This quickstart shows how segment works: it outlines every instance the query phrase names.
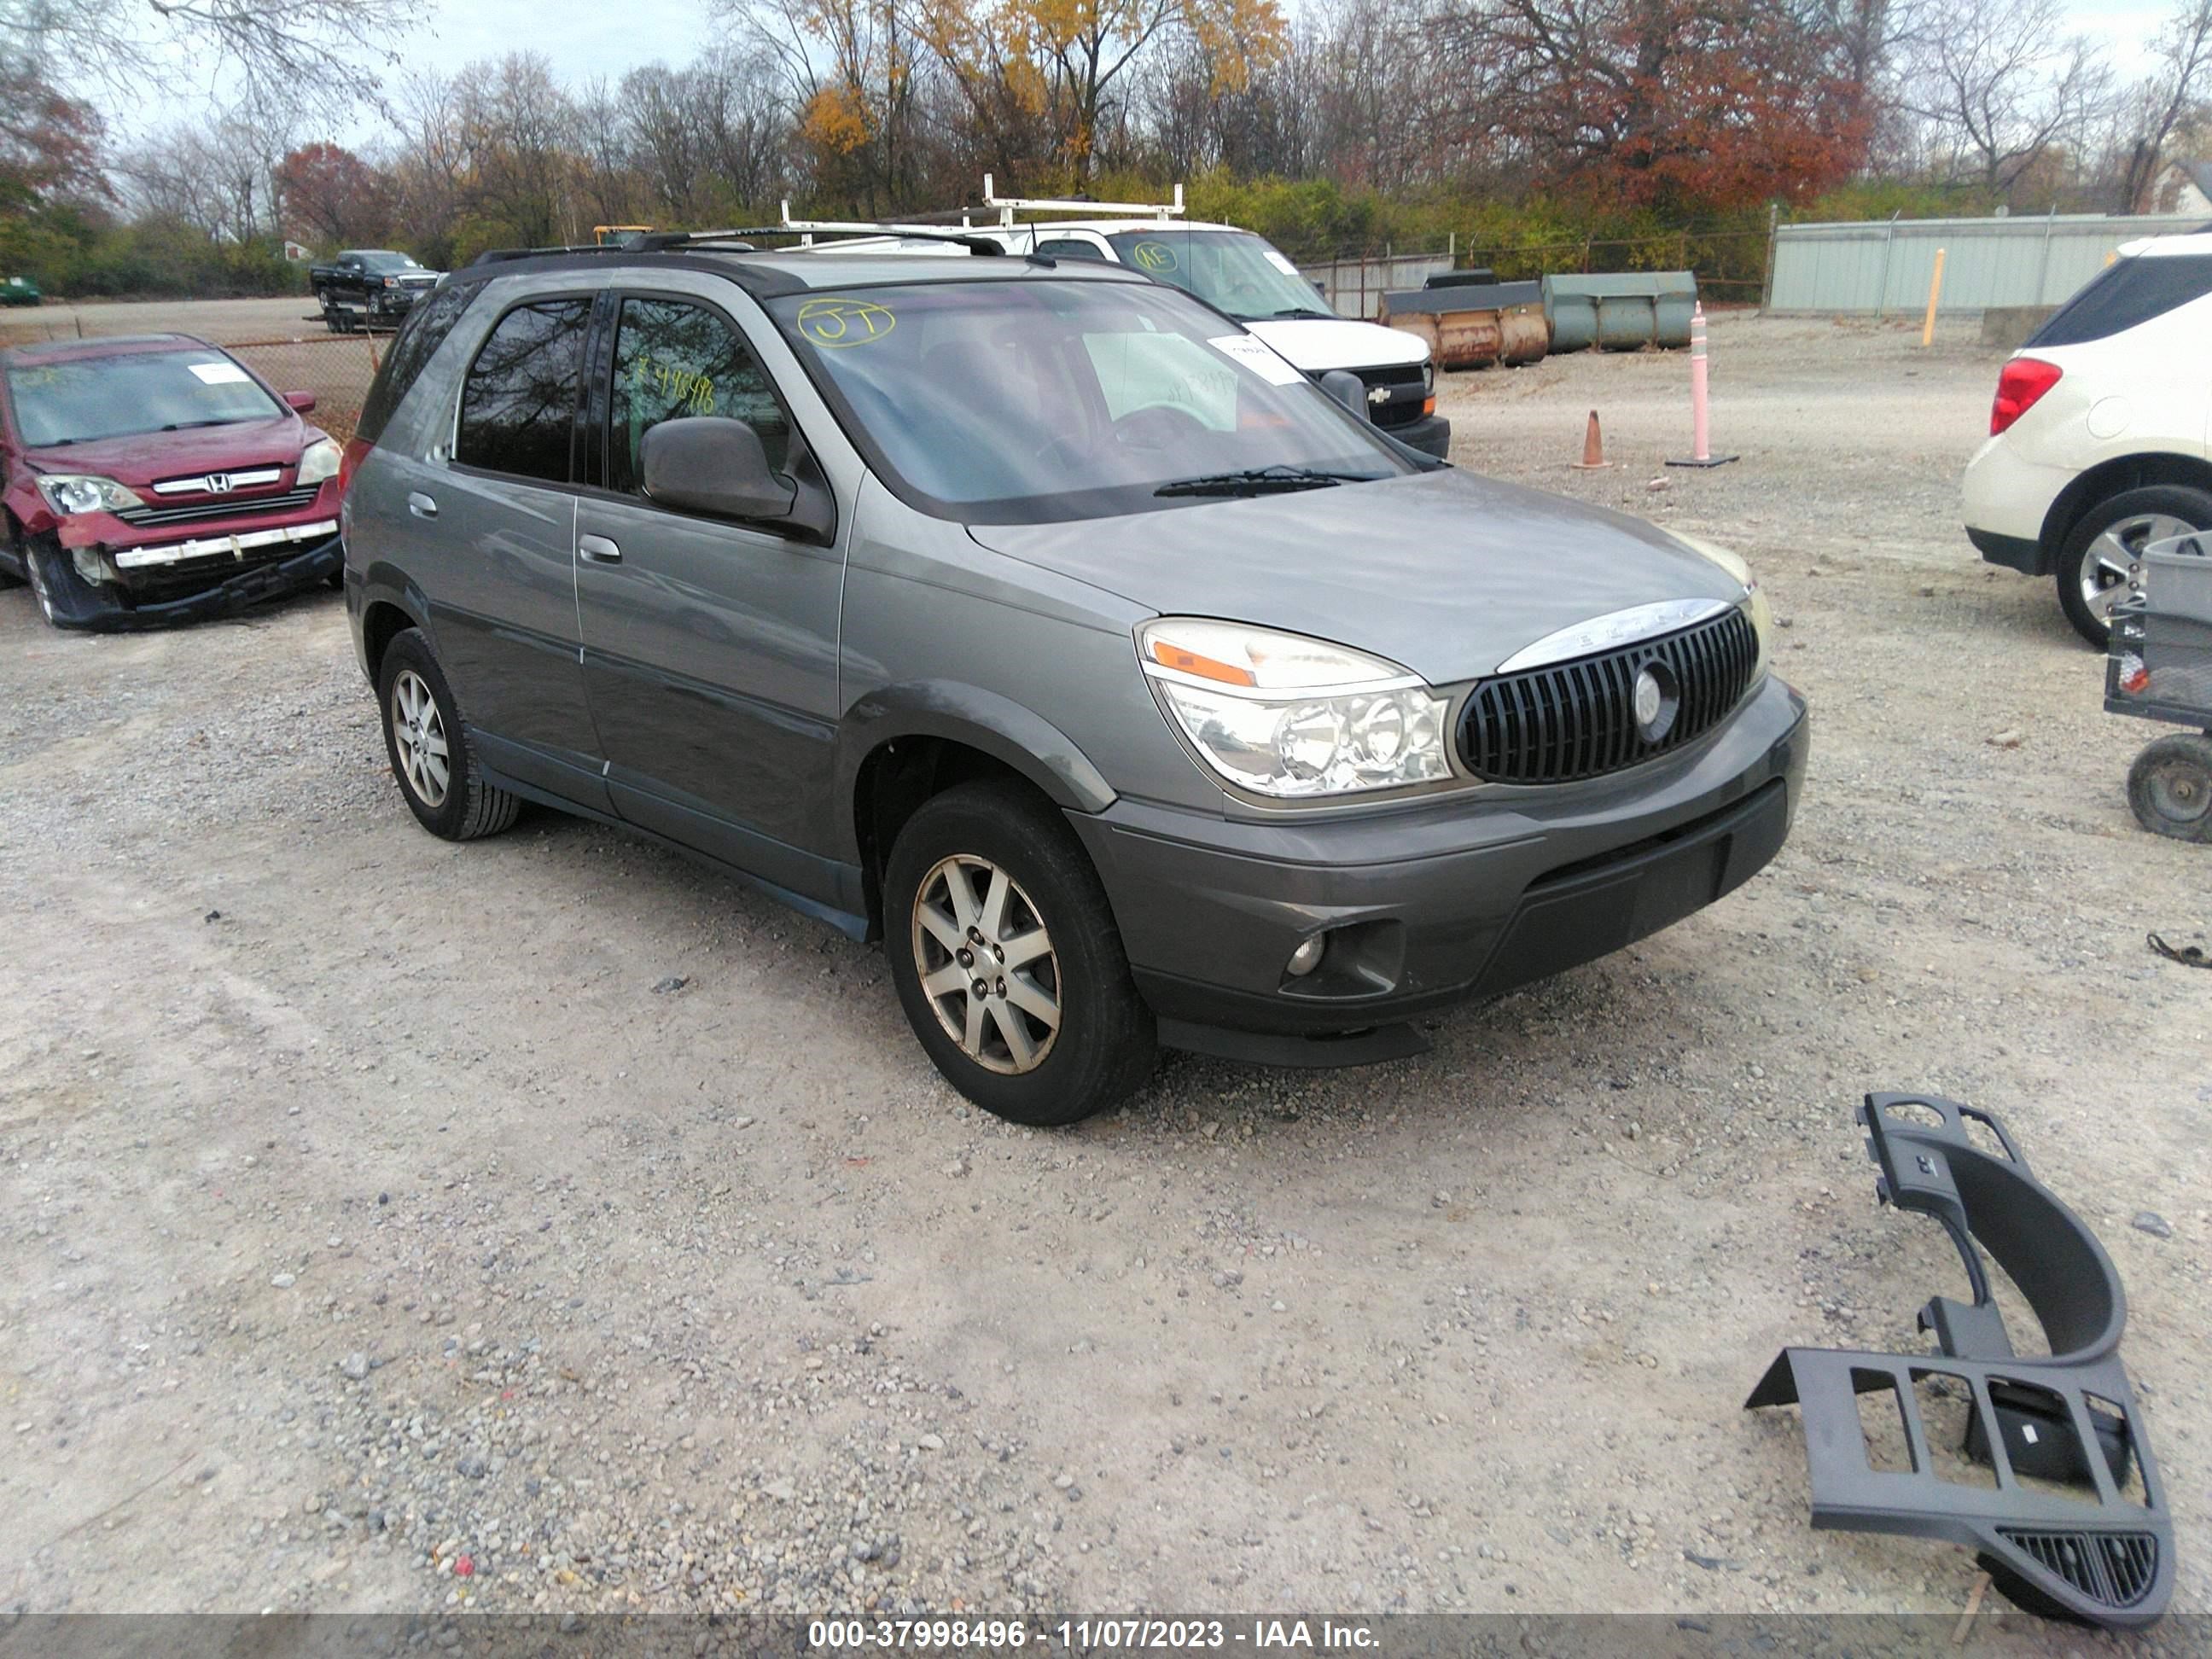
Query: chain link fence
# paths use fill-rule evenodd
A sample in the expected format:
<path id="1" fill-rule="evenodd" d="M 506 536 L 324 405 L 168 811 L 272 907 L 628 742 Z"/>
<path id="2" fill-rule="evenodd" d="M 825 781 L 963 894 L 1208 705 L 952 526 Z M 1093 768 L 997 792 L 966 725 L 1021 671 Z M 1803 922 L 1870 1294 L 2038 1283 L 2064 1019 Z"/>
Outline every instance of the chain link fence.
<path id="1" fill-rule="evenodd" d="M 343 444 L 354 435 L 366 395 L 389 343 L 388 337 L 363 334 L 254 340 L 226 343 L 225 348 L 282 393 L 304 392 L 314 394 L 317 407 L 308 418 Z"/>

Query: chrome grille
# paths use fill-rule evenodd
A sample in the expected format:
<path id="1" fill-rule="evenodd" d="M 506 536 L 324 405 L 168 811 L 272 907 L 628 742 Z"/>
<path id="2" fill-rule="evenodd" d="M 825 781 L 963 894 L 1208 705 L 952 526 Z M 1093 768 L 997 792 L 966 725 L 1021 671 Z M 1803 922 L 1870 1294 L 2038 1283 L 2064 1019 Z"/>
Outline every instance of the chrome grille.
<path id="1" fill-rule="evenodd" d="M 1468 702 L 1460 728 L 1462 759 L 1472 773 L 1487 781 L 1523 784 L 1554 783 L 1595 777 L 1642 762 L 1693 741 L 1727 718 L 1749 690 L 1759 653 L 1756 630 L 1741 609 L 1731 609 L 1726 615 L 1679 632 L 1597 654 L 1495 678 L 1479 683 Z M 1656 666 L 1672 684 L 1675 703 L 1672 723 L 1654 742 L 1640 731 L 1634 709 L 1636 683 L 1645 666 Z"/>
<path id="2" fill-rule="evenodd" d="M 308 508 L 314 504 L 320 484 L 302 485 L 270 495 L 212 500 L 177 506 L 152 506 L 122 509 L 115 516 L 137 527 L 158 527 L 240 517 L 249 517 Z"/>

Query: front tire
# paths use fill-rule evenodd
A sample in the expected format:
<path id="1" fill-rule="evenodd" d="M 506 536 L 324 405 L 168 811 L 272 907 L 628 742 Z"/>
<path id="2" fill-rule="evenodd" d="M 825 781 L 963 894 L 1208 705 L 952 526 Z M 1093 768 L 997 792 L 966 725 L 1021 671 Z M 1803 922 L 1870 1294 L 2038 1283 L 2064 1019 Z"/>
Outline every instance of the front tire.
<path id="1" fill-rule="evenodd" d="M 445 840 L 465 841 L 501 832 L 513 823 L 520 808 L 519 798 L 485 781 L 472 737 L 449 684 L 422 631 L 409 628 L 392 639 L 380 666 L 378 693 L 388 758 L 404 799 L 422 826 Z"/>
<path id="2" fill-rule="evenodd" d="M 927 800 L 902 829 L 884 872 L 885 945 L 901 1003 L 921 1045 L 952 1086 L 980 1107 L 1011 1121 L 1042 1127 L 1069 1124 L 1118 1103 L 1142 1083 L 1157 1059 L 1155 1020 L 1135 989 L 1112 913 L 1094 868 L 1058 812 L 1025 785 L 994 781 L 962 784 Z"/>
<path id="3" fill-rule="evenodd" d="M 2163 737 L 2146 746 L 2131 766 L 2128 781 L 2128 798 L 2139 823 L 2148 831 L 2172 838 L 2197 843 L 2212 842 L 2212 736 L 2184 733 Z"/>
<path id="4" fill-rule="evenodd" d="M 2069 533 L 2057 560 L 2056 580 L 2061 604 L 2069 621 L 2088 642 L 2101 651 L 2108 647 L 2112 607 L 2142 589 L 2142 551 L 2150 542 L 2212 528 L 2212 492 L 2180 485 L 2154 485 L 2124 491 L 2094 505 Z"/>

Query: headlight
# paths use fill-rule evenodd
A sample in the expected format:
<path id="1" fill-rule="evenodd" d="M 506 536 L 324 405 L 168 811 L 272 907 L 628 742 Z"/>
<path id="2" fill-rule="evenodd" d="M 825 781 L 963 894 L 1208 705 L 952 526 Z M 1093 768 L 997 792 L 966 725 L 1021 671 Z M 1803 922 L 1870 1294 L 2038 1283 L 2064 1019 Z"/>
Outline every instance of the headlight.
<path id="1" fill-rule="evenodd" d="M 393 276 L 386 276 L 382 278 L 382 286 L 386 289 L 392 289 L 398 286 L 398 279 Z"/>
<path id="2" fill-rule="evenodd" d="M 1140 659 L 1164 704 L 1207 764 L 1226 781 L 1249 791 L 1279 798 L 1313 798 L 1401 787 L 1449 778 L 1451 771 L 1446 748 L 1447 704 L 1415 676 L 1389 662 L 1330 643 L 1255 627 L 1206 620 L 1164 618 L 1144 624 L 1137 635 Z"/>
<path id="3" fill-rule="evenodd" d="M 1717 565 L 1744 585 L 1744 595 L 1741 604 L 1754 628 L 1760 652 L 1754 672 L 1754 678 L 1766 672 L 1771 653 L 1773 623 L 1768 600 L 1747 562 L 1731 550 L 1678 532 L 1670 532 L 1676 540 Z"/>
<path id="4" fill-rule="evenodd" d="M 112 512 L 143 505 L 143 499 L 129 489 L 106 477 L 91 475 L 42 475 L 37 482 L 49 506 L 59 515 L 72 516 L 102 511 Z"/>
<path id="5" fill-rule="evenodd" d="M 332 440 L 325 437 L 307 446 L 301 456 L 296 481 L 299 485 L 316 484 L 338 475 L 342 459 L 341 447 Z"/>

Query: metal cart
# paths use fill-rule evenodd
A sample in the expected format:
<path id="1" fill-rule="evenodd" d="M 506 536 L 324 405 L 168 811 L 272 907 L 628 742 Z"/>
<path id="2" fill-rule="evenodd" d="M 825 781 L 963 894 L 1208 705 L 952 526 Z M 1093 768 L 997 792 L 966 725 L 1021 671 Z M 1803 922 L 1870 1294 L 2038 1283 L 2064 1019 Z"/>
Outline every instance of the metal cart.
<path id="1" fill-rule="evenodd" d="M 2129 770 L 2129 802 L 2142 825 L 2156 834 L 2197 842 L 2212 842 L 2212 533 L 2183 535 L 2152 544 L 2143 550 L 2143 592 L 2114 607 L 2107 665 L 2106 711 L 2197 728 L 2157 738 L 2142 750 Z"/>

